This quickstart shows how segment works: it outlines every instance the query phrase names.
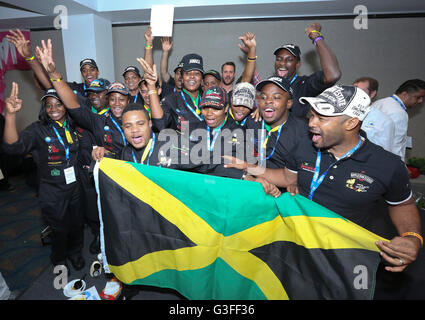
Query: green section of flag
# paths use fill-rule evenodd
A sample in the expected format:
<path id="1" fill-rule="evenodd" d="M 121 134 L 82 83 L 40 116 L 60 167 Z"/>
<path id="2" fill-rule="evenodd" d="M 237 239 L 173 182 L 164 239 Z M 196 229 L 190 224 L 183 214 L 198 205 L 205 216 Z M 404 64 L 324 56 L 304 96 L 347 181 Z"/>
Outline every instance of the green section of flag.
<path id="1" fill-rule="evenodd" d="M 130 284 L 135 285 L 145 285 L 156 286 L 164 288 L 171 288 L 179 292 L 188 299 L 201 300 L 211 299 L 211 297 L 219 297 L 224 300 L 240 299 L 249 300 L 265 300 L 266 298 L 256 284 L 252 281 L 243 277 L 222 260 L 222 259 L 218 258 L 215 262 L 204 268 L 193 270 L 184 271 L 170 270 L 164 270 L 142 279 L 138 279 Z M 209 281 L 213 275 L 220 275 L 220 281 L 216 286 L 212 286 L 214 282 Z M 198 286 L 188 286 L 187 283 L 196 283 Z"/>

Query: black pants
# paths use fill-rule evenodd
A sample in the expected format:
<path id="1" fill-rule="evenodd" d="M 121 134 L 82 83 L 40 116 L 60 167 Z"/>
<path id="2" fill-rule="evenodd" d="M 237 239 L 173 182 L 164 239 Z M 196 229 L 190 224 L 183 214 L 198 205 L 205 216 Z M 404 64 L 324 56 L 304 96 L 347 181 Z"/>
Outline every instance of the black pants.
<path id="1" fill-rule="evenodd" d="M 89 173 L 87 169 L 80 167 L 80 178 L 82 194 L 82 209 L 84 213 L 84 217 L 85 221 L 90 228 L 92 233 L 96 236 L 99 235 L 100 225 L 97 202 L 97 194 L 94 183 L 93 179 Z"/>
<path id="2" fill-rule="evenodd" d="M 41 212 L 46 221 L 52 230 L 52 235 L 51 262 L 55 265 L 64 263 L 67 257 L 73 256 L 81 253 L 83 247 L 84 231 L 84 222 L 81 207 L 81 194 L 79 181 L 69 185 L 60 187 L 56 185 L 43 182 L 40 183 L 39 196 L 39 201 Z"/>

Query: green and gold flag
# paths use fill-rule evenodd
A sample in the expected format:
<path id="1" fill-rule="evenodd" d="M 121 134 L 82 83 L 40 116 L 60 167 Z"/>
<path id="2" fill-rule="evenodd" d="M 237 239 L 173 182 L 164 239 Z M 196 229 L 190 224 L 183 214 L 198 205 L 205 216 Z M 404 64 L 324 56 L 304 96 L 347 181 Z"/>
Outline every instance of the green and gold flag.
<path id="1" fill-rule="evenodd" d="M 315 203 L 301 196 L 290 196 L 287 192 L 278 198 L 265 195 L 260 183 L 199 174 L 104 158 L 96 167 L 95 180 L 99 195 L 102 246 L 106 267 L 122 282 L 133 285 L 137 284 L 173 288 L 189 299 L 372 299 L 374 291 L 376 270 L 380 260 L 379 250 L 374 243 L 382 238 Z"/>

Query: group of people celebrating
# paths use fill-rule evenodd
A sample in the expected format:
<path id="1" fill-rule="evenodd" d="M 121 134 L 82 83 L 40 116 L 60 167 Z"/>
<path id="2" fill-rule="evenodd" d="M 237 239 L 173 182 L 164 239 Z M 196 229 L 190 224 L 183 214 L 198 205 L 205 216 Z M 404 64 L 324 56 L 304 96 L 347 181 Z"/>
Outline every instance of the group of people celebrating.
<path id="1" fill-rule="evenodd" d="M 400 272 L 415 260 L 423 243 L 419 213 L 412 196 L 408 172 L 401 158 L 370 141 L 361 127 L 371 108 L 371 98 L 368 91 L 358 85 L 336 84 L 342 75 L 337 58 L 325 40 L 320 23 L 313 23 L 305 29 L 320 59 L 321 70 L 305 77 L 297 73 L 301 63 L 301 50 L 296 44 L 283 44 L 274 50 L 274 74 L 261 81 L 257 68 L 256 41 L 254 33 L 248 32 L 239 38 L 241 51 L 246 55 L 246 65 L 240 78 L 235 81 L 235 63 L 226 61 L 221 68 L 221 73 L 215 70 L 204 70 L 203 57 L 195 53 L 186 54 L 170 75 L 168 68 L 168 58 L 173 44 L 169 38 L 161 38 L 162 52 L 159 74 L 153 60 L 153 37 L 149 26 L 146 31 L 144 57 L 136 59 L 140 66 L 129 65 L 122 73 L 123 81 L 110 82 L 100 76 L 99 68 L 93 59 L 85 59 L 79 62 L 83 83 L 66 82 L 54 61 L 51 39 L 44 41 L 34 50 L 19 30 L 10 30 L 8 38 L 30 65 L 38 81 L 45 89 L 41 102 L 39 120 L 18 133 L 16 126 L 16 115 L 22 108 L 18 84 L 13 83 L 11 93 L 6 102 L 3 150 L 11 154 L 32 154 L 37 164 L 39 180 L 39 201 L 42 214 L 53 231 L 51 260 L 54 265 L 67 265 L 68 260 L 77 271 L 85 267 L 85 262 L 82 256 L 84 224 L 88 223 L 94 236 L 89 251 L 99 253 L 99 223 L 96 191 L 90 174 L 94 161 L 107 157 L 149 165 L 260 182 L 266 193 L 277 198 L 283 192 L 298 193 L 366 228 L 382 198 L 388 203 L 390 217 L 399 234 L 389 242 L 378 242 L 385 264 L 385 274 Z"/>

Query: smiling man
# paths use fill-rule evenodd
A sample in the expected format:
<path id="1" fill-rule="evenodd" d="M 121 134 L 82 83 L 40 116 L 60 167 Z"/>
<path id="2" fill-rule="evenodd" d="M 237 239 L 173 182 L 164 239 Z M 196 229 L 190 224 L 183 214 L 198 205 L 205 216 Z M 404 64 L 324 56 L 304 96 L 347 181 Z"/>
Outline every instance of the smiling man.
<path id="1" fill-rule="evenodd" d="M 107 79 L 99 78 L 101 79 L 96 79 L 91 82 L 89 87 L 86 90 L 88 97 L 90 103 L 92 108 L 92 112 L 101 114 L 107 112 L 108 108 L 108 103 L 107 90 L 110 83 Z"/>
<path id="2" fill-rule="evenodd" d="M 223 64 L 221 68 L 221 73 L 222 83 L 221 85 L 223 89 L 225 89 L 229 96 L 230 98 L 233 87 L 233 84 L 235 80 L 235 76 L 236 68 L 235 63 L 231 61 L 228 61 Z"/>
<path id="3" fill-rule="evenodd" d="M 397 233 L 389 242 L 380 241 L 375 244 L 380 248 L 386 264 L 381 264 L 377 276 L 375 299 L 401 297 L 404 292 L 401 288 L 399 280 L 391 275 L 395 272 L 401 272 L 416 259 L 423 243 L 419 213 L 414 201 L 406 167 L 399 157 L 370 142 L 367 138 L 361 136 L 360 127 L 370 108 L 370 99 L 364 91 L 354 86 L 337 85 L 326 90 L 317 97 L 302 97 L 301 101 L 311 106 L 311 114 L 309 120 L 310 136 L 306 136 L 299 144 L 288 160 L 286 168 L 260 170 L 256 167 L 237 164 L 228 167 L 243 168 L 250 174 L 263 177 L 271 183 L 281 187 L 297 186 L 298 193 L 363 227 L 374 232 L 373 220 L 383 200 L 387 203 L 389 215 L 386 220 L 391 220 Z"/>
<path id="4" fill-rule="evenodd" d="M 80 71 L 83 79 L 83 83 L 72 82 L 68 82 L 68 84 L 74 92 L 75 93 L 82 96 L 87 96 L 87 94 L 86 90 L 89 86 L 91 82 L 99 77 L 99 70 L 97 65 L 94 59 L 90 59 L 88 58 L 81 61 L 80 62 Z"/>
<path id="5" fill-rule="evenodd" d="M 273 76 L 268 79 L 262 81 L 256 86 L 256 90 L 260 92 L 259 96 L 258 109 L 263 120 L 257 123 L 252 117 L 248 116 L 244 128 L 247 130 L 254 130 L 253 140 L 253 144 L 259 165 L 268 168 L 282 168 L 286 166 L 287 158 L 296 147 L 299 140 L 308 134 L 308 129 L 305 121 L 293 115 L 290 111 L 293 104 L 293 92 L 287 79 L 283 77 Z"/>
<path id="6" fill-rule="evenodd" d="M 140 94 L 139 89 L 139 84 L 142 79 L 140 72 L 138 68 L 134 66 L 129 66 L 127 67 L 126 67 L 123 73 L 124 82 L 129 89 L 130 94 L 130 98 L 129 102 L 132 103 L 138 103 L 143 105 L 144 101 Z"/>
<path id="7" fill-rule="evenodd" d="M 308 112 L 309 108 L 299 102 L 299 97 L 314 97 L 333 85 L 341 78 L 341 71 L 337 59 L 335 55 L 324 39 L 324 35 L 321 32 L 323 27 L 318 23 L 313 23 L 305 29 L 305 33 L 315 46 L 320 62 L 321 70 L 307 76 L 302 76 L 297 73 L 301 65 L 301 51 L 298 45 L 292 44 L 284 44 L 278 47 L 274 52 L 275 60 L 274 67 L 275 75 L 282 77 L 288 80 L 293 90 L 293 104 L 291 109 L 291 113 L 305 119 Z M 253 67 L 246 75 L 247 79 L 255 78 L 258 83 L 259 76 Z M 256 58 L 252 59 L 255 63 Z M 244 52 L 248 52 L 245 48 Z"/>
<path id="8" fill-rule="evenodd" d="M 183 89 L 179 92 L 175 92 L 165 97 L 162 101 L 162 106 L 164 113 L 164 117 L 165 127 L 174 129 L 183 134 L 190 128 L 189 126 L 195 125 L 203 120 L 203 118 L 200 107 L 202 94 L 201 88 L 204 70 L 203 69 L 203 60 L 201 56 L 197 54 L 187 54 L 182 59 Z"/>
<path id="9" fill-rule="evenodd" d="M 248 115 L 250 115 L 253 110 L 255 102 L 256 93 L 255 88 L 252 84 L 246 82 L 242 82 L 235 85 L 232 95 L 231 100 L 231 105 L 229 111 L 229 121 L 231 121 L 238 125 L 243 127 L 246 123 L 248 119 Z"/>

